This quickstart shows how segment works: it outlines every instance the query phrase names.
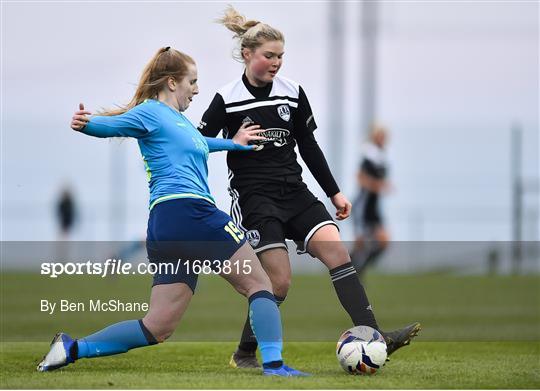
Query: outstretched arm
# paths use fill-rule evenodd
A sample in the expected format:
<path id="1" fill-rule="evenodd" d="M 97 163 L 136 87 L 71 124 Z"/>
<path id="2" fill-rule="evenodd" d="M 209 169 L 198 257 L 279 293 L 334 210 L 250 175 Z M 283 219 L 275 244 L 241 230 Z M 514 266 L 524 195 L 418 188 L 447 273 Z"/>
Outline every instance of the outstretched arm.
<path id="1" fill-rule="evenodd" d="M 233 138 L 234 139 L 220 139 L 209 137 L 205 137 L 209 147 L 209 152 L 214 152 L 226 150 L 239 150 L 237 151 L 253 150 L 255 146 L 248 143 L 252 141 L 265 140 L 267 139 L 257 134 L 264 131 L 257 125 L 243 124 Z"/>
<path id="2" fill-rule="evenodd" d="M 207 143 L 209 148 L 210 153 L 214 152 L 223 151 L 232 151 L 236 150 L 240 151 L 247 150 L 253 150 L 255 146 L 246 146 L 235 143 L 232 139 L 224 139 L 208 137 L 205 137 Z"/>
<path id="3" fill-rule="evenodd" d="M 89 118 L 92 113 L 84 109 L 84 104 L 80 103 L 78 112 L 77 110 L 72 118 L 71 129 L 96 137 L 104 138 L 107 137 L 139 137 L 147 133 L 147 130 L 138 116 L 130 111 L 120 115 L 112 116 L 96 116 Z"/>

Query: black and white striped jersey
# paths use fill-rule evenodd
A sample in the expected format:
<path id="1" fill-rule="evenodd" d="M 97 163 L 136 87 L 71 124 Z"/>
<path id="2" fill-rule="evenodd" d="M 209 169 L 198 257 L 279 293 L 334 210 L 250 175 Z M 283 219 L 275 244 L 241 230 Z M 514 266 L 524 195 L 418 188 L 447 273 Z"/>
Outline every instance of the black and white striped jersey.
<path id="1" fill-rule="evenodd" d="M 243 123 L 259 124 L 265 131 L 260 134 L 268 140 L 255 143 L 257 147 L 255 151 L 241 152 L 230 151 L 227 156 L 228 167 L 232 172 L 231 187 L 240 188 L 261 184 L 276 183 L 302 183 L 302 170 L 297 161 L 295 150 L 296 141 L 312 133 L 317 127 L 306 95 L 298 83 L 282 77 L 275 77 L 273 82 L 264 87 L 254 87 L 250 85 L 245 74 L 219 90 L 203 116 L 199 128 L 202 134 L 209 137 L 216 137 L 222 129 L 224 138 L 232 138 Z"/>
<path id="2" fill-rule="evenodd" d="M 352 212 L 355 231 L 357 236 L 361 236 L 365 232 L 366 228 L 383 224 L 383 218 L 380 209 L 380 195 L 361 186 L 360 192 L 354 202 L 354 206 Z M 373 178 L 379 180 L 385 180 L 388 174 L 388 164 L 386 154 L 384 150 L 372 142 L 368 142 L 362 146 L 362 159 L 360 165 L 360 171 Z"/>
<path id="3" fill-rule="evenodd" d="M 365 143 L 362 148 L 362 160 L 359 168 L 370 176 L 376 179 L 385 179 L 387 175 L 388 167 L 387 158 L 384 149 L 371 142 Z"/>

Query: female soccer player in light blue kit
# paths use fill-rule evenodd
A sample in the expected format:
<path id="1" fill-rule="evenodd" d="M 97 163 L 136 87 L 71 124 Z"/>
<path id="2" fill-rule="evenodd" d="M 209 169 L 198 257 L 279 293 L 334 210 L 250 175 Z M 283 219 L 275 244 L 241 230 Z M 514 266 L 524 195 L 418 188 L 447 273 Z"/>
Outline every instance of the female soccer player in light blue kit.
<path id="1" fill-rule="evenodd" d="M 147 169 L 150 192 L 150 212 L 147 235 L 147 248 L 150 261 L 157 264 L 202 256 L 209 260 L 250 260 L 250 272 L 245 268 L 232 268 L 225 274 L 225 268 L 220 268 L 220 274 L 242 294 L 248 298 L 252 325 L 260 346 L 260 350 L 264 364 L 263 375 L 299 376 L 306 375 L 283 364 L 281 319 L 272 290 L 271 283 L 254 252 L 229 216 L 216 207 L 207 182 L 207 160 L 209 152 L 224 150 L 250 150 L 249 141 L 264 139 L 259 134 L 258 126 L 242 126 L 235 138 L 231 140 L 208 139 L 202 136 L 183 114 L 198 91 L 196 64 L 190 56 L 168 47 L 159 50 L 146 67 L 133 98 L 125 108 L 89 118 L 90 112 L 81 104 L 71 123 L 72 129 L 97 137 L 133 137 L 137 139 Z M 50 351 L 38 365 L 38 371 L 49 371 L 62 367 L 79 359 L 124 353 L 131 349 L 165 341 L 175 330 L 195 291 L 197 276 L 189 264 L 181 262 L 179 270 L 155 273 L 150 302 L 150 309 L 143 319 L 118 322 L 84 338 L 74 339 L 64 333 L 58 333 L 52 341 Z"/>

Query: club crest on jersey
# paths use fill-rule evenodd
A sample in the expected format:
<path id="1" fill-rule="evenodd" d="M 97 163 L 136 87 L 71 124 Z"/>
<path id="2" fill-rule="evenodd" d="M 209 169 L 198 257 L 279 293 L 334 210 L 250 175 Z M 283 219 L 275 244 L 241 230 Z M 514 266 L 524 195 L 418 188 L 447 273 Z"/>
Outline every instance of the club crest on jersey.
<path id="1" fill-rule="evenodd" d="M 259 244 L 260 240 L 260 234 L 258 230 L 251 230 L 245 233 L 246 237 L 246 238 L 249 243 L 252 247 L 256 247 Z"/>
<path id="2" fill-rule="evenodd" d="M 290 110 L 288 105 L 282 105 L 277 108 L 278 113 L 283 120 L 287 122 L 290 120 Z"/>

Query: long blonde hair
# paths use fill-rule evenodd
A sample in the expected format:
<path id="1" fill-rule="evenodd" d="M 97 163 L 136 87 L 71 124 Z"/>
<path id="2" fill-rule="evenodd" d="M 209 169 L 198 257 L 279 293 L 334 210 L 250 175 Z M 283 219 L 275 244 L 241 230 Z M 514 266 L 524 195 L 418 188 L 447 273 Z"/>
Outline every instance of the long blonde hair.
<path id="1" fill-rule="evenodd" d="M 171 77 L 179 82 L 188 73 L 188 64 L 195 64 L 194 60 L 188 55 L 177 50 L 166 47 L 161 47 L 145 67 L 142 74 L 133 97 L 128 104 L 117 109 L 106 110 L 98 113 L 98 115 L 107 116 L 119 115 L 124 113 L 147 99 L 156 98 L 158 94 L 167 84 L 169 78 Z"/>
<path id="2" fill-rule="evenodd" d="M 245 48 L 252 50 L 254 50 L 267 41 L 278 41 L 285 42 L 283 33 L 271 26 L 256 20 L 249 20 L 235 9 L 231 6 L 228 6 L 224 12 L 223 17 L 219 18 L 217 22 L 224 25 L 226 28 L 235 33 L 234 38 L 238 39 L 240 45 L 239 51 L 233 54 L 234 58 L 241 61 L 245 61 L 241 51 Z"/>

